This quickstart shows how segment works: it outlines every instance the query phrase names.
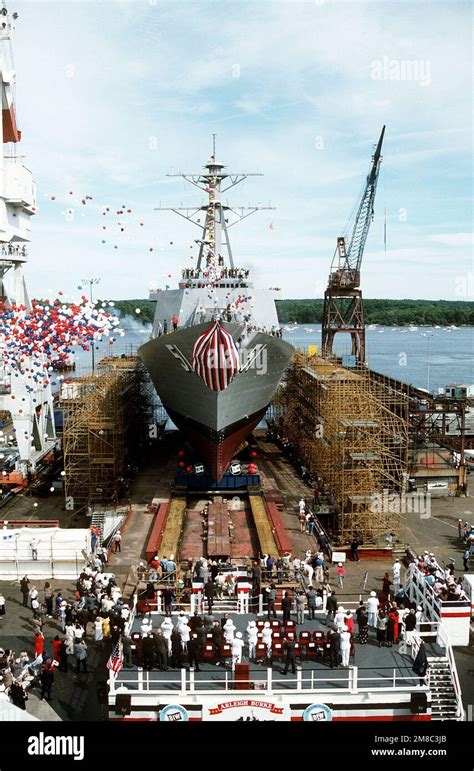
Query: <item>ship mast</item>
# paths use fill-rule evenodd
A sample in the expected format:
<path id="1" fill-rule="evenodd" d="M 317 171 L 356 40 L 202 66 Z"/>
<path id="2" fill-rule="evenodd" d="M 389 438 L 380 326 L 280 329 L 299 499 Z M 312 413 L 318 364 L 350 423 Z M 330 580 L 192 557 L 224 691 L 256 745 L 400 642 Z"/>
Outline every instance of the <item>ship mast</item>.
<path id="1" fill-rule="evenodd" d="M 195 241 L 200 244 L 197 265 L 197 274 L 202 271 L 208 282 L 212 284 L 221 278 L 226 264 L 226 255 L 230 270 L 235 268 L 228 230 L 233 226 L 257 211 L 273 209 L 275 207 L 258 205 L 245 207 L 232 207 L 222 202 L 222 194 L 241 183 L 250 176 L 264 176 L 258 172 L 230 173 L 223 171 L 226 167 L 216 159 L 216 134 L 213 134 L 212 153 L 204 167 L 207 171 L 203 173 L 169 173 L 168 177 L 180 177 L 194 185 L 206 193 L 208 197 L 207 203 L 199 207 L 156 207 L 154 211 L 172 211 L 201 229 L 201 238 Z M 205 211 L 204 224 L 201 224 L 199 215 Z M 230 222 L 230 215 L 234 216 Z"/>

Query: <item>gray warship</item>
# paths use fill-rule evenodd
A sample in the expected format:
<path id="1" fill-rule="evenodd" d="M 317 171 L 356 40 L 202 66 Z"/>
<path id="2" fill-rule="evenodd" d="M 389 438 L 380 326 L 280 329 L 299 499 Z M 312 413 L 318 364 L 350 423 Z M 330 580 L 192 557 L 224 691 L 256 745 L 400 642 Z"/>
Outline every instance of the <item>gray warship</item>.
<path id="1" fill-rule="evenodd" d="M 252 174 L 227 172 L 224 165 L 216 160 L 214 140 L 213 154 L 205 165 L 203 173 L 169 175 L 179 176 L 206 192 L 206 203 L 193 209 L 179 207 L 170 209 L 200 228 L 199 251 L 196 267 L 183 269 L 178 288 L 152 291 L 150 297 L 156 304 L 152 335 L 138 352 L 149 372 L 157 393 L 170 418 L 191 443 L 208 473 L 217 481 L 221 479 L 242 443 L 263 418 L 293 352 L 293 347 L 282 339 L 275 303 L 277 289 L 257 290 L 253 285 L 248 268 L 236 267 L 229 238 L 229 228 L 264 206 L 237 208 L 223 203 L 222 195 Z"/>

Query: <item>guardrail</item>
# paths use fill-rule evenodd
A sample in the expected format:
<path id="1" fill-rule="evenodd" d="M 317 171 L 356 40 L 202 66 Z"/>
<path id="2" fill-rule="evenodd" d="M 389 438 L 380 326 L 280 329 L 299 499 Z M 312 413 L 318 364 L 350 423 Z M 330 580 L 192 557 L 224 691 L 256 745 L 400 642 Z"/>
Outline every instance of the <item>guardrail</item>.
<path id="1" fill-rule="evenodd" d="M 152 672 L 138 668 L 135 678 L 130 670 L 116 675 L 112 672 L 110 678 L 110 694 L 122 688 L 133 691 L 146 692 L 154 691 L 166 692 L 172 689 L 178 689 L 181 694 L 195 693 L 196 691 L 213 693 L 217 689 L 226 691 L 243 690 L 253 693 L 261 690 L 268 694 L 275 693 L 287 693 L 290 688 L 300 691 L 317 691 L 327 693 L 344 693 L 359 694 L 380 688 L 393 692 L 412 692 L 414 687 L 419 691 L 429 691 L 429 676 L 424 686 L 419 686 L 419 677 L 415 675 L 407 676 L 401 675 L 396 668 L 387 668 L 387 675 L 364 675 L 359 673 L 372 670 L 352 666 L 340 676 L 334 676 L 331 670 L 319 677 L 315 675 L 318 670 L 303 671 L 301 667 L 297 667 L 296 676 L 279 678 L 271 668 L 255 670 L 250 670 L 248 679 L 249 687 L 244 690 L 242 680 L 235 680 L 232 671 L 219 671 L 219 678 L 206 679 L 196 678 L 194 670 L 179 669 L 179 677 L 173 678 L 159 676 L 155 678 Z M 264 675 L 259 678 L 254 675 Z"/>

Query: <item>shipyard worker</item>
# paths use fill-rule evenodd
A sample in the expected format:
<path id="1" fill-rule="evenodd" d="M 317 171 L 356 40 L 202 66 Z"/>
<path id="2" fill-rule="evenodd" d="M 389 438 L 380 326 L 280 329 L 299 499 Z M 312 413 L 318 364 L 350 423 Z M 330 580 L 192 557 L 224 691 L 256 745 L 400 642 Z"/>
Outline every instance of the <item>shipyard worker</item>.
<path id="1" fill-rule="evenodd" d="M 359 540 L 355 538 L 352 542 L 351 544 L 352 560 L 356 562 L 360 561 L 359 552 L 359 547 L 361 544 Z"/>
<path id="2" fill-rule="evenodd" d="M 305 511 L 305 508 L 306 506 L 304 498 L 301 498 L 299 501 L 299 505 L 298 503 L 300 513 Z"/>
<path id="3" fill-rule="evenodd" d="M 345 570 L 343 565 L 340 561 L 337 568 L 338 584 L 340 588 L 343 588 L 344 584 L 344 582 Z"/>
<path id="4" fill-rule="evenodd" d="M 310 621 L 315 619 L 315 613 L 317 605 L 317 594 L 315 589 L 311 585 L 306 595 L 308 603 L 308 607 L 309 617 Z"/>
<path id="5" fill-rule="evenodd" d="M 29 545 L 31 549 L 32 555 L 32 559 L 36 561 L 38 558 L 38 547 L 39 543 L 38 539 L 34 538 L 33 538 L 30 543 Z"/>
<path id="6" fill-rule="evenodd" d="M 146 572 L 146 568 L 143 562 L 141 561 L 140 561 L 138 566 L 137 567 L 137 574 L 139 581 L 142 581 L 144 576 Z"/>
<path id="7" fill-rule="evenodd" d="M 470 546 L 464 551 L 463 556 L 463 568 L 465 572 L 469 570 L 470 549 Z"/>
<path id="8" fill-rule="evenodd" d="M 267 602 L 268 620 L 273 615 L 276 619 L 277 617 L 275 606 L 276 599 L 277 595 L 277 591 L 274 583 L 273 582 L 267 590 Z"/>
<path id="9" fill-rule="evenodd" d="M 117 531 L 113 537 L 114 552 L 117 553 L 117 552 L 121 552 L 121 546 L 122 536 L 120 530 L 117 530 Z"/>
<path id="10" fill-rule="evenodd" d="M 232 669 L 235 669 L 235 665 L 242 662 L 242 655 L 244 644 L 242 632 L 238 631 L 232 641 L 232 646 L 231 650 L 232 656 Z"/>
<path id="11" fill-rule="evenodd" d="M 313 514 L 309 511 L 306 515 L 305 519 L 306 525 L 306 530 L 309 536 L 313 534 L 313 532 L 315 524 L 315 520 Z"/>
<path id="12" fill-rule="evenodd" d="M 166 334 L 168 333 L 168 323 L 166 318 L 163 322 L 163 333 Z"/>
<path id="13" fill-rule="evenodd" d="M 166 563 L 166 571 L 169 575 L 169 579 L 173 581 L 174 574 L 176 570 L 176 565 L 173 554 L 172 553 Z"/>
<path id="14" fill-rule="evenodd" d="M 462 519 L 458 519 L 458 534 L 460 539 L 462 539 L 464 536 L 464 530 L 463 521 Z"/>
<path id="15" fill-rule="evenodd" d="M 373 627 L 377 627 L 377 618 L 379 603 L 377 596 L 375 591 L 371 591 L 370 596 L 367 602 L 368 621 L 368 625 Z"/>
<path id="16" fill-rule="evenodd" d="M 306 517 L 304 508 L 303 510 L 299 510 L 298 518 L 300 526 L 300 533 L 304 533 L 305 532 L 306 524 Z"/>
<path id="17" fill-rule="evenodd" d="M 27 576 L 24 576 L 20 582 L 20 588 L 22 595 L 22 606 L 26 608 L 28 604 L 29 586 L 29 580 Z"/>

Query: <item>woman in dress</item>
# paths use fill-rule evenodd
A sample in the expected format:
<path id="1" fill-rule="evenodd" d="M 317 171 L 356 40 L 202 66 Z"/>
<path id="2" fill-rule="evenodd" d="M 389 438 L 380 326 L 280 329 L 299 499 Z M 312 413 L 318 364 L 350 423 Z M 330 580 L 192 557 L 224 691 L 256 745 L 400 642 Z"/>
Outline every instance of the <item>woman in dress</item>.
<path id="1" fill-rule="evenodd" d="M 361 608 L 358 614 L 358 629 L 359 627 L 358 636 L 358 642 L 363 645 L 367 644 L 369 635 L 369 631 L 367 615 L 365 608 Z"/>
<path id="2" fill-rule="evenodd" d="M 383 578 L 382 589 L 382 594 L 388 597 L 390 594 L 391 581 L 390 580 L 389 575 L 386 571 Z"/>
<path id="3" fill-rule="evenodd" d="M 377 638 L 379 646 L 380 647 L 384 646 L 386 641 L 387 621 L 387 617 L 384 610 L 380 610 L 377 621 Z"/>
<path id="4" fill-rule="evenodd" d="M 389 618 L 393 620 L 393 642 L 397 644 L 399 637 L 399 613 L 395 604 L 389 609 Z"/>
<path id="5" fill-rule="evenodd" d="M 387 618 L 386 635 L 387 647 L 391 647 L 395 640 L 394 637 L 394 620 L 393 615 L 389 613 Z"/>

